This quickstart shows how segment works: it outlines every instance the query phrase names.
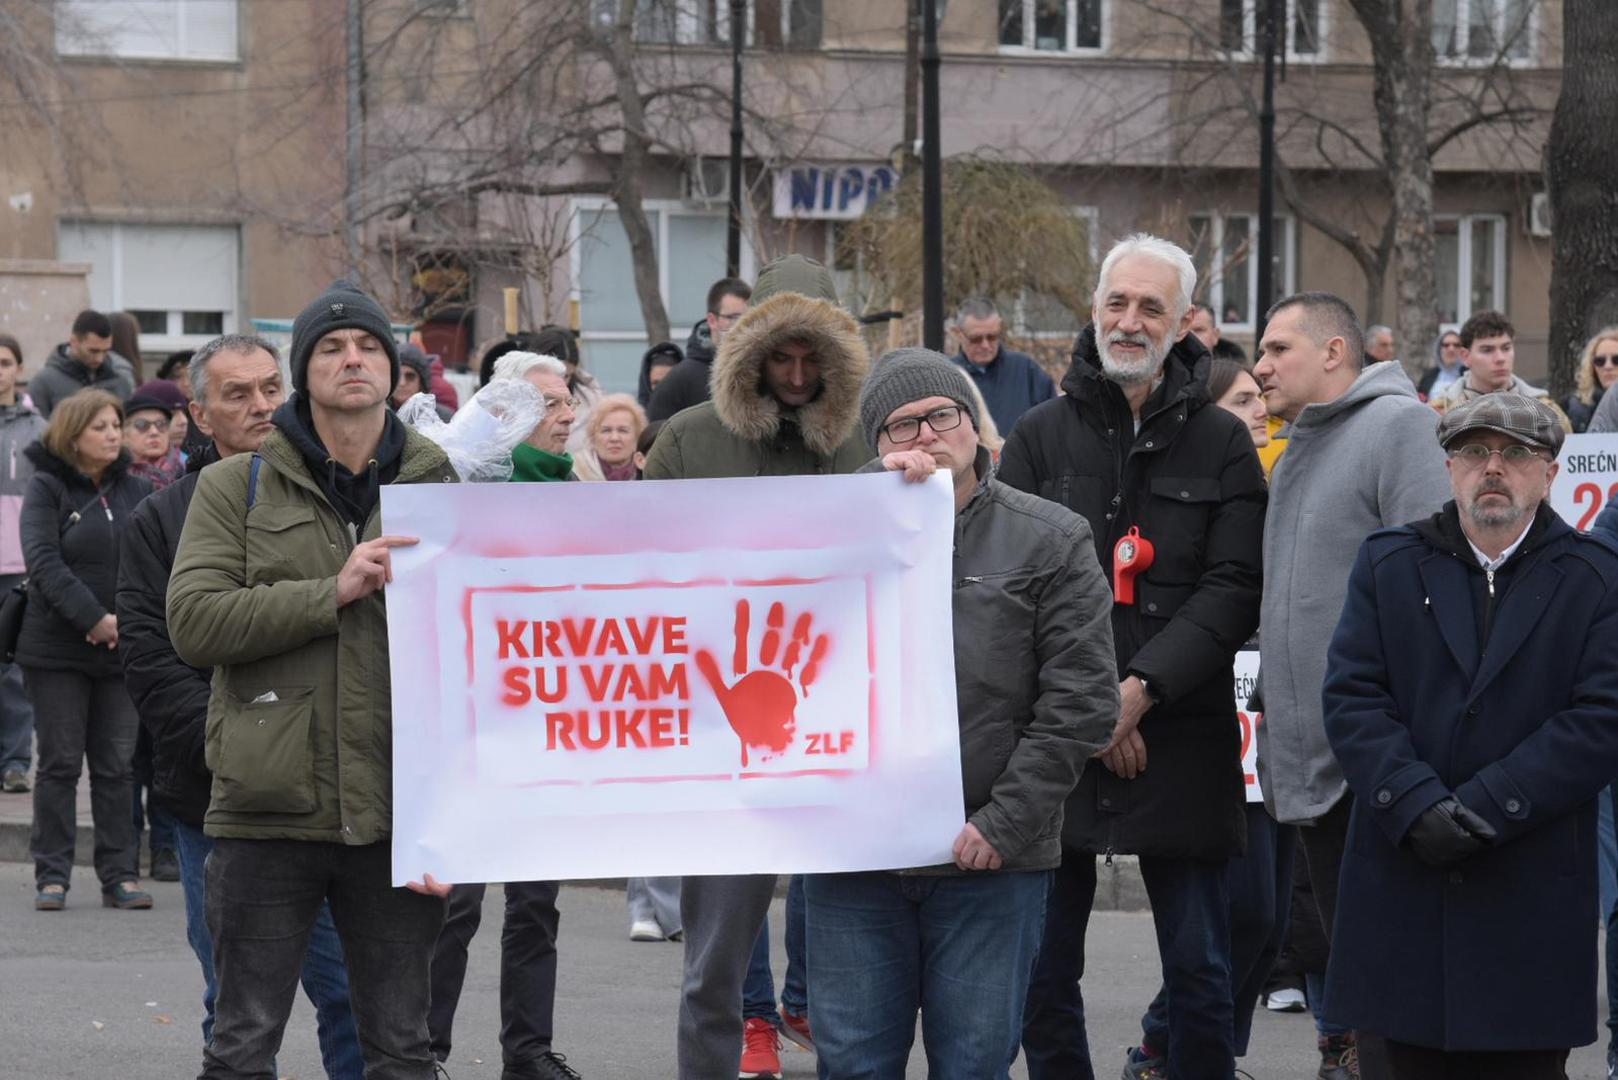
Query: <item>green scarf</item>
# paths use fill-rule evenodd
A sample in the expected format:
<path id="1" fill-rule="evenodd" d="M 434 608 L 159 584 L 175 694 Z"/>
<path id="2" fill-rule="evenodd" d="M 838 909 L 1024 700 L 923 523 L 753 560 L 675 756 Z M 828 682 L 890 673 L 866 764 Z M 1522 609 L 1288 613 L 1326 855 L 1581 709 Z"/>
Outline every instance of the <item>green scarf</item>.
<path id="1" fill-rule="evenodd" d="M 565 454 L 557 455 L 522 443 L 514 449 L 512 455 L 514 468 L 511 480 L 515 482 L 548 482 L 569 480 L 572 475 L 573 461 L 570 455 Z"/>

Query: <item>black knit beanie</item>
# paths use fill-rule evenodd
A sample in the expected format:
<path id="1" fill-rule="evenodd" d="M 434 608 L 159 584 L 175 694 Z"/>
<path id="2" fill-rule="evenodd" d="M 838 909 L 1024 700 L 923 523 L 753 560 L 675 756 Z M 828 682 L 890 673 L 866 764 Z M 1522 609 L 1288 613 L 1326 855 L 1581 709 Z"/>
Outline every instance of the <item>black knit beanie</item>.
<path id="1" fill-rule="evenodd" d="M 290 361 L 293 388 L 300 393 L 305 393 L 309 360 L 316 345 L 326 334 L 342 329 L 360 329 L 372 335 L 381 343 L 390 361 L 391 377 L 390 390 L 399 383 L 400 361 L 389 318 L 381 306 L 351 282 L 341 278 L 336 280 L 298 315 L 293 325 Z"/>

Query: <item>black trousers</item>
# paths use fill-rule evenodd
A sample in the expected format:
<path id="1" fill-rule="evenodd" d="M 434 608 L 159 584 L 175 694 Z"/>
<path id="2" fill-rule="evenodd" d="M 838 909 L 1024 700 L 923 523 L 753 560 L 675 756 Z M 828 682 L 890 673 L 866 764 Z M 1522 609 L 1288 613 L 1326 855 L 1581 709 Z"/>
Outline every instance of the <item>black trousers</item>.
<path id="1" fill-rule="evenodd" d="M 1340 888 L 1354 888 L 1354 882 L 1341 880 L 1341 866 L 1347 845 L 1349 824 L 1354 802 L 1352 794 L 1347 794 L 1312 826 L 1299 827 L 1298 833 L 1305 852 L 1311 886 L 1322 929 L 1329 947 L 1333 939 L 1335 913 Z M 1390 1080 L 1394 1075 L 1387 1054 L 1386 1041 L 1373 1033 L 1356 1031 L 1361 1080 Z"/>
<path id="2" fill-rule="evenodd" d="M 551 1050 L 558 960 L 557 950 L 559 882 L 512 882 L 504 884 L 505 910 L 501 942 L 501 1041 L 503 1063 L 508 1066 L 529 1062 Z M 452 1025 L 466 975 L 469 945 L 480 925 L 486 886 L 482 884 L 455 885 L 449 900 L 449 913 L 433 954 L 429 1022 L 432 1052 L 440 1062 L 450 1057 Z"/>
<path id="3" fill-rule="evenodd" d="M 1507 1051 L 1499 1052 L 1448 1052 L 1382 1039 L 1381 1043 L 1393 1080 L 1566 1080 L 1567 1050 Z"/>
<path id="4" fill-rule="evenodd" d="M 206 909 L 218 987 L 212 1037 L 205 1049 L 201 1080 L 274 1080 L 274 1063 L 304 964 L 309 936 L 324 901 L 328 901 L 345 960 L 352 1011 L 369 1080 L 431 1080 L 436 1070 L 428 1040 L 429 965 L 444 917 L 444 901 L 391 886 L 391 850 L 388 842 L 352 847 L 336 843 L 219 838 L 206 861 Z"/>

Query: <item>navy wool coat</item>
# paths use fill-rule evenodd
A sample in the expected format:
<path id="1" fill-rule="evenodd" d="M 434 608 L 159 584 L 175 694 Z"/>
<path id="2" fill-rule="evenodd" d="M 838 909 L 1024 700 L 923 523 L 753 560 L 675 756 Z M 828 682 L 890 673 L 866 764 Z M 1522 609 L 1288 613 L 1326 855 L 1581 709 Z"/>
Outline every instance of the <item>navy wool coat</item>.
<path id="1" fill-rule="evenodd" d="M 1327 994 L 1329 1020 L 1401 1041 L 1451 1052 L 1571 1048 L 1596 1039 L 1597 925 L 1596 797 L 1618 772 L 1618 551 L 1604 539 L 1582 536 L 1542 505 L 1522 545 L 1494 576 L 1494 599 L 1450 504 L 1428 521 L 1373 533 L 1363 545 L 1351 574 L 1345 607 L 1329 651 L 1323 706 L 1327 733 L 1356 798 L 1342 870 Z M 1419 814 L 1452 793 L 1500 834 L 1494 846 L 1450 869 L 1428 867 L 1402 841 Z"/>

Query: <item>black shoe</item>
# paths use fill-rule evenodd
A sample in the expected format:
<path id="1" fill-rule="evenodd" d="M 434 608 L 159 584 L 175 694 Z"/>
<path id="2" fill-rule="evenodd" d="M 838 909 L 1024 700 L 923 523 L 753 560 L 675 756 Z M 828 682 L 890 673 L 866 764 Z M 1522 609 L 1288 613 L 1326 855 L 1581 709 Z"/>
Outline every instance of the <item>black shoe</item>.
<path id="1" fill-rule="evenodd" d="M 180 867 L 176 852 L 172 849 L 164 848 L 152 852 L 150 862 L 150 878 L 155 881 L 168 882 L 178 882 L 180 878 Z"/>
<path id="2" fill-rule="evenodd" d="M 552 1052 L 546 1052 L 538 1057 L 516 1064 L 508 1064 L 502 1069 L 501 1080 L 582 1080 L 581 1075 L 567 1065 L 565 1056 Z"/>

